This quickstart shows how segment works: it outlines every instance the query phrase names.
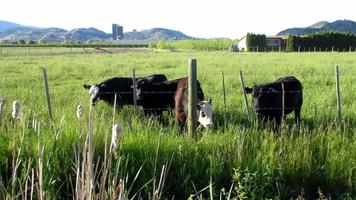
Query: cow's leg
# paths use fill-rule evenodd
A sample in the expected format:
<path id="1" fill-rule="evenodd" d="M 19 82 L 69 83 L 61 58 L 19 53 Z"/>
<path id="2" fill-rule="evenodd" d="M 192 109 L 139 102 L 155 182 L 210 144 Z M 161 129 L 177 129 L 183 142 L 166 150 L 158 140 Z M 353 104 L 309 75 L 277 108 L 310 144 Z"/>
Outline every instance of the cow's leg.
<path id="1" fill-rule="evenodd" d="M 182 132 L 186 121 L 187 116 L 183 113 L 185 112 L 176 112 L 175 121 L 175 122 L 178 127 L 180 132 Z"/>
<path id="2" fill-rule="evenodd" d="M 301 109 L 299 108 L 300 109 L 295 109 L 294 113 L 295 111 L 295 123 L 299 124 L 301 120 Z"/>

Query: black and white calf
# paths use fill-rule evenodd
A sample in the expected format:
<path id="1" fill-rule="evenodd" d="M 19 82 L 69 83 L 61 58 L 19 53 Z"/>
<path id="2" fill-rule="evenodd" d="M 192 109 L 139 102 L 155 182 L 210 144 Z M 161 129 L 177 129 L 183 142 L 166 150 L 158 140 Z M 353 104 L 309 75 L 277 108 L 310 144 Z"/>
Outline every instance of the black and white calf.
<path id="1" fill-rule="evenodd" d="M 133 82 L 132 78 L 128 77 L 114 77 L 104 81 L 98 84 L 90 85 L 86 84 L 82 86 L 88 90 L 91 97 L 92 103 L 94 106 L 100 99 L 107 103 L 112 105 L 114 104 L 115 94 L 117 95 L 117 99 L 116 103 L 118 107 L 125 105 L 134 105 L 133 98 Z M 162 74 L 155 74 L 150 76 L 136 78 L 136 81 L 139 82 L 143 80 L 149 83 L 154 83 L 163 81 L 167 80 L 166 76 Z"/>

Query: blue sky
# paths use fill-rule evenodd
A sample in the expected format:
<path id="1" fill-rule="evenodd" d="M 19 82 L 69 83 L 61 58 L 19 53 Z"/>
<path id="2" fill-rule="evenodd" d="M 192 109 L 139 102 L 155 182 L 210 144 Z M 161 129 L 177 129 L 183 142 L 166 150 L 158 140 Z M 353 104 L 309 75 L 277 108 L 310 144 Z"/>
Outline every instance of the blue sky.
<path id="1" fill-rule="evenodd" d="M 269 35 L 273 35 L 286 28 L 308 26 L 321 20 L 326 20 L 330 22 L 340 19 L 347 19 L 356 21 L 356 0 L 292 0 L 247 0 L 243 1 L 235 0 L 153 0 L 146 1 L 140 0 L 43 0 L 5 0 L 1 2 L 0 15 L 0 20 L 5 20 L 27 25 L 43 27 L 57 27 L 67 29 L 83 27 L 94 27 L 107 32 L 111 32 L 111 23 L 117 23 L 124 26 L 124 32 L 130 31 L 134 29 L 141 30 L 157 27 L 162 27 L 181 31 L 191 36 L 208 38 L 215 37 L 226 37 L 234 39 L 242 37 L 246 32 L 263 33 Z"/>

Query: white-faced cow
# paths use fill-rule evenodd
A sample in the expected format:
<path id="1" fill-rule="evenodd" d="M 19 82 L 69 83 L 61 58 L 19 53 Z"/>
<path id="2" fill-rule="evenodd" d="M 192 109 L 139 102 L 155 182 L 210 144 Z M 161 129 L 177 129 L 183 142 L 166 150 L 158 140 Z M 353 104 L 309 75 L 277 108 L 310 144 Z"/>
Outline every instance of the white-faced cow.
<path id="1" fill-rule="evenodd" d="M 134 105 L 133 98 L 133 83 L 132 78 L 128 77 L 115 77 L 104 81 L 98 84 L 90 85 L 85 84 L 83 87 L 88 90 L 91 97 L 92 103 L 94 105 L 100 100 L 101 100 L 112 105 L 114 104 L 115 94 L 117 95 L 116 105 L 120 107 L 124 105 Z M 139 82 L 143 80 L 148 83 L 152 83 L 159 82 L 167 80 L 166 76 L 162 74 L 155 74 L 150 76 L 136 78 L 136 81 Z"/>
<path id="2" fill-rule="evenodd" d="M 186 122 L 188 113 L 188 82 L 187 78 L 183 78 L 185 79 L 180 79 L 178 83 L 177 89 L 174 96 L 175 104 L 175 121 L 178 126 L 182 129 Z M 213 111 L 211 103 L 211 100 L 205 101 L 204 100 L 204 95 L 199 82 L 197 82 L 197 88 L 198 92 L 197 99 L 198 100 L 197 105 L 197 111 L 198 121 L 200 125 L 205 127 L 206 128 L 212 127 L 213 123 L 212 118 Z"/>
<path id="3" fill-rule="evenodd" d="M 260 121 L 274 120 L 277 125 L 279 125 L 282 119 L 282 116 L 286 117 L 286 115 L 294 111 L 295 115 L 295 121 L 298 123 L 300 120 L 300 116 L 302 104 L 303 103 L 302 86 L 301 82 L 293 76 L 286 76 L 278 79 L 274 82 L 260 85 L 255 85 L 251 88 L 246 87 L 245 89 L 246 93 L 252 93 L 253 99 L 254 109 L 257 114 Z M 284 107 L 283 106 L 282 99 L 284 99 Z M 284 88 L 284 92 L 282 91 L 282 87 Z M 283 107 L 285 112 L 283 114 Z"/>

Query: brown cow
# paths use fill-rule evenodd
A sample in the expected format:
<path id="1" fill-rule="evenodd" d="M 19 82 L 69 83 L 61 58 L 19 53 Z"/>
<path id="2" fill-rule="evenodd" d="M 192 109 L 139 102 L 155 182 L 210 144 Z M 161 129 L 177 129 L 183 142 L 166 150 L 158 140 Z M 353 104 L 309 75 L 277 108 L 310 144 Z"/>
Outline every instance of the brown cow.
<path id="1" fill-rule="evenodd" d="M 179 81 L 177 87 L 174 97 L 175 103 L 175 121 L 178 126 L 182 129 L 186 122 L 188 111 L 188 80 L 189 79 L 185 78 Z M 205 127 L 209 127 L 213 125 L 212 120 L 212 112 L 213 112 L 211 104 L 211 100 L 205 101 L 204 100 L 204 95 L 199 83 L 197 80 L 197 89 L 198 93 L 197 97 L 198 101 L 197 103 L 198 111 L 198 121 L 201 125 Z"/>

